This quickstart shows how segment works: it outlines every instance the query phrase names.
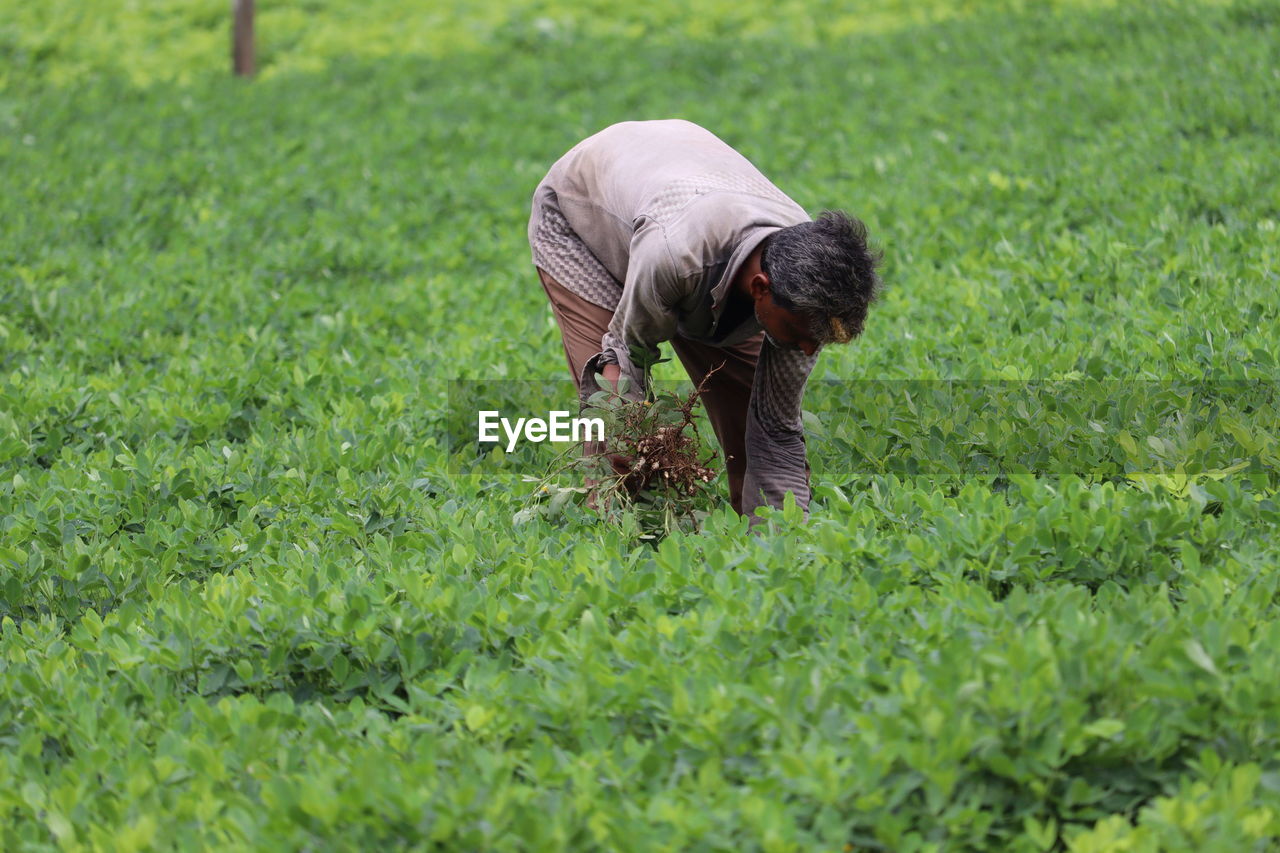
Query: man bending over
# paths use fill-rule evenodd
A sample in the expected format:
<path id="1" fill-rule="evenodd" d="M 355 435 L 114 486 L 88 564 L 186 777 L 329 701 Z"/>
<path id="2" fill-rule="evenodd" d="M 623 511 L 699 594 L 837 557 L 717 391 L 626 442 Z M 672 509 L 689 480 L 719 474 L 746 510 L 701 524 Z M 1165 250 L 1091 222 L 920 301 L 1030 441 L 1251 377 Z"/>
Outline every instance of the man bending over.
<path id="1" fill-rule="evenodd" d="M 535 190 L 528 232 L 533 260 L 561 331 L 567 361 L 582 400 L 594 393 L 597 372 L 612 382 L 628 377 L 627 398 L 643 399 L 660 341 L 669 341 L 696 386 L 714 368 L 702 398 L 725 459 L 731 502 L 737 513 L 751 515 L 759 505 L 780 507 L 788 490 L 807 514 L 810 490 L 801 408 L 804 387 L 819 352 L 827 343 L 845 343 L 861 335 L 868 307 L 879 291 L 878 254 L 868 249 L 865 225 L 841 212 L 824 212 L 815 221 L 740 154 L 704 128 L 680 119 L 616 123 L 579 143 L 555 163 Z"/>

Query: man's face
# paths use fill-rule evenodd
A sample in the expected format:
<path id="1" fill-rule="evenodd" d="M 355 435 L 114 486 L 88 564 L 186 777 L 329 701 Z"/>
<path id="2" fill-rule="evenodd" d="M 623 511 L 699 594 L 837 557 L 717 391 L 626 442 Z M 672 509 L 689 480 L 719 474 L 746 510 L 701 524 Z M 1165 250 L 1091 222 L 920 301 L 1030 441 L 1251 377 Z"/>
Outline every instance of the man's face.
<path id="1" fill-rule="evenodd" d="M 754 305 L 756 318 L 765 331 L 766 339 L 776 347 L 786 350 L 802 350 L 807 356 L 811 356 L 820 348 L 818 342 L 813 339 L 807 318 L 783 308 L 774 303 L 772 293 L 755 300 Z"/>

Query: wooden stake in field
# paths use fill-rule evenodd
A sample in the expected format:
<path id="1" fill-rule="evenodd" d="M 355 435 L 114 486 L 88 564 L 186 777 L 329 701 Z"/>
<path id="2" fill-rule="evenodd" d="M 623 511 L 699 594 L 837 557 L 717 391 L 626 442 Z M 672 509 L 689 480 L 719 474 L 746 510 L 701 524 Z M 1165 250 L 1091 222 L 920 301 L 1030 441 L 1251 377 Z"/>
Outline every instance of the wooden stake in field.
<path id="1" fill-rule="evenodd" d="M 233 73 L 239 76 L 251 76 L 255 73 L 254 63 L 254 35 L 253 26 L 254 0 L 232 0 L 234 17 L 233 28 Z"/>

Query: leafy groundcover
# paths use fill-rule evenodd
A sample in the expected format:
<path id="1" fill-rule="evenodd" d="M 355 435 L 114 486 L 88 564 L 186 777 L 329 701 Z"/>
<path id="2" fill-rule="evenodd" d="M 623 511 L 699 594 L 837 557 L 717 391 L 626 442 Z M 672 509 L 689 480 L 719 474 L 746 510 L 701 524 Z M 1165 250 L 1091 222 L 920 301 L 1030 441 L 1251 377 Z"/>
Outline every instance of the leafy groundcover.
<path id="1" fill-rule="evenodd" d="M 231 79 L 226 3 L 3 2 L 0 21 L 0 849 L 13 850 L 281 849 L 652 850 L 1268 850 L 1280 836 L 1280 508 L 1277 504 L 1280 7 L 1274 2 L 736 2 L 619 4 L 557 1 L 258 4 L 259 77 Z M 806 524 L 793 505 L 774 512 L 756 536 L 725 506 L 723 474 L 711 482 L 700 527 L 646 540 L 634 517 L 607 524 L 574 499 L 550 513 L 527 513 L 547 448 L 460 448 L 449 438 L 458 382 L 566 381 L 563 350 L 524 238 L 530 195 L 548 165 L 581 138 L 617 120 L 669 117 L 693 119 L 736 146 L 806 209 L 848 208 L 885 250 L 886 291 L 857 343 L 824 351 L 805 398 L 815 498 Z"/>

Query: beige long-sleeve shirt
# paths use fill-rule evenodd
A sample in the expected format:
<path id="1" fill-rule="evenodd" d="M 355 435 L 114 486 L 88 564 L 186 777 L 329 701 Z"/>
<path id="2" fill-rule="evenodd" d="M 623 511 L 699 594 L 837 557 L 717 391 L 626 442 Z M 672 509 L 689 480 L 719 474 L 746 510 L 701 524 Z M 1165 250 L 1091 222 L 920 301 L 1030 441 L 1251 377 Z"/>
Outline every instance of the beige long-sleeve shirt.
<path id="1" fill-rule="evenodd" d="M 780 191 L 744 157 L 707 130 L 685 120 L 621 122 L 580 142 L 554 164 L 535 192 L 529 231 L 534 263 L 586 299 L 615 311 L 599 353 L 585 365 L 581 379 L 584 398 L 597 389 L 593 377 L 607 363 L 616 363 L 629 382 L 628 396 L 638 400 L 648 387 L 647 364 L 658 357 L 658 343 L 678 336 L 713 345 L 732 347 L 762 330 L 753 315 L 733 328 L 720 328 L 733 280 L 746 259 L 768 235 L 784 227 L 809 221 L 806 211 Z M 807 512 L 810 494 L 801 409 L 804 385 L 817 358 L 765 342 L 757 364 L 746 426 L 747 465 L 743 491 L 743 511 L 749 515 L 759 505 L 780 506 L 787 490 Z"/>

